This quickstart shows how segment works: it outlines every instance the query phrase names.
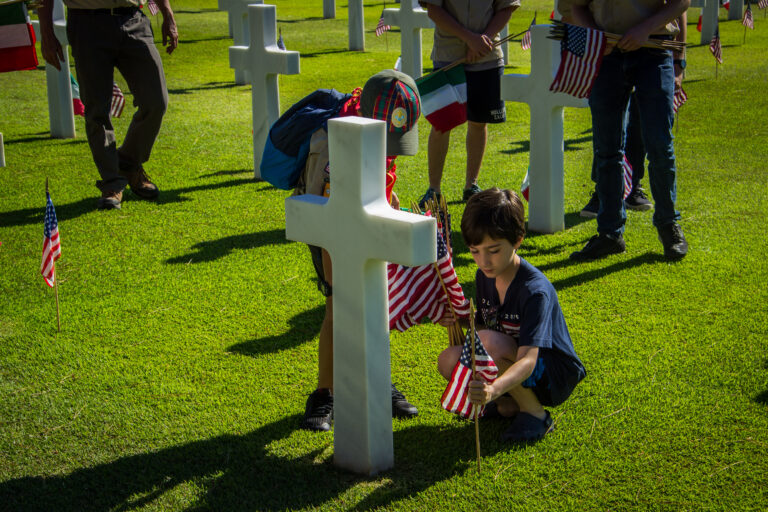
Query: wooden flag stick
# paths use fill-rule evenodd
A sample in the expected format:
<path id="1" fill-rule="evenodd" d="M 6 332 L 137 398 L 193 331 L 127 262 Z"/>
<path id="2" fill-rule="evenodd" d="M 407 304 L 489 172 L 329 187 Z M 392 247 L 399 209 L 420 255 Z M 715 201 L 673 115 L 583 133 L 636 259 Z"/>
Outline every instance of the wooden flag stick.
<path id="1" fill-rule="evenodd" d="M 476 351 L 475 343 L 476 333 L 474 319 L 474 313 L 475 313 L 473 300 L 470 298 L 470 326 L 471 352 L 472 380 L 474 380 L 476 371 L 475 356 L 475 349 Z M 481 472 L 481 456 L 479 430 L 479 408 L 477 405 L 473 405 L 473 409 L 475 418 L 475 436 L 478 472 Z"/>

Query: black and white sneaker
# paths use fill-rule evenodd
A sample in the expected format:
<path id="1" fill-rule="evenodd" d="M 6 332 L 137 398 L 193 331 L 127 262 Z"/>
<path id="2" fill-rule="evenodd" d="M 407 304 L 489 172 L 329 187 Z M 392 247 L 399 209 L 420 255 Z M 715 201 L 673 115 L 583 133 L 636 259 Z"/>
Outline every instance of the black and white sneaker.
<path id="1" fill-rule="evenodd" d="M 406 399 L 404 395 L 392 384 L 391 388 L 392 408 L 392 413 L 393 417 L 406 418 L 411 418 L 418 415 L 418 409 Z"/>
<path id="2" fill-rule="evenodd" d="M 638 186 L 633 189 L 624 201 L 626 209 L 629 209 L 639 211 L 647 211 L 653 209 L 653 205 L 642 188 Z"/>
<path id="3" fill-rule="evenodd" d="M 300 428 L 313 431 L 330 431 L 333 419 L 333 396 L 329 388 L 320 388 L 311 393 L 308 398 L 306 404 L 304 417 L 301 423 Z"/>
<path id="4" fill-rule="evenodd" d="M 576 261 L 585 261 L 599 259 L 609 255 L 621 253 L 625 251 L 625 243 L 622 236 L 615 237 L 610 235 L 600 234 L 594 236 L 590 239 L 582 250 L 574 252 L 570 255 L 570 259 Z"/>

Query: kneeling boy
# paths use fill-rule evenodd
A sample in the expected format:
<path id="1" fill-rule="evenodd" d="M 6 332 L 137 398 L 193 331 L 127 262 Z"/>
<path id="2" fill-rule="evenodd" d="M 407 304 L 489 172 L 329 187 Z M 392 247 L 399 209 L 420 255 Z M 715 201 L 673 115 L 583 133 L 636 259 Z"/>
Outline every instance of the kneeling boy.
<path id="1" fill-rule="evenodd" d="M 565 401 L 586 372 L 575 351 L 553 286 L 541 272 L 517 254 L 525 234 L 524 209 L 522 202 L 514 191 L 492 188 L 477 194 L 468 201 L 461 223 L 462 235 L 478 267 L 476 275 L 476 322 L 481 340 L 499 369 L 498 377 L 491 385 L 477 379 L 470 382 L 468 394 L 472 403 L 489 405 L 485 414 L 513 418 L 510 426 L 502 435 L 503 441 L 526 442 L 540 440 L 552 427 L 552 419 L 545 407 L 554 407 Z M 461 352 L 462 346 L 453 346 L 440 353 L 438 364 L 439 371 L 448 380 Z M 454 319 L 449 317 L 440 322 L 449 325 Z"/>

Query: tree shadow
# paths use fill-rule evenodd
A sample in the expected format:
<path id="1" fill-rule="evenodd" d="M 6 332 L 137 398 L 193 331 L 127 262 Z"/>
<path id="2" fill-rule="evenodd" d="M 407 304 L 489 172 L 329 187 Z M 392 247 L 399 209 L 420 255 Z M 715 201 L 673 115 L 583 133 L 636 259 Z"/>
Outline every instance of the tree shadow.
<path id="1" fill-rule="evenodd" d="M 326 452 L 331 436 L 317 433 L 316 449 L 300 455 L 284 455 L 272 446 L 287 442 L 292 435 L 304 436 L 309 434 L 294 432 L 302 415 L 294 414 L 265 425 L 244 435 L 224 435 L 149 452 L 120 457 L 113 461 L 77 469 L 66 474 L 25 476 L 0 482 L 0 501 L 6 509 L 18 512 L 49 511 L 132 510 L 148 506 L 178 485 L 193 485 L 201 496 L 187 511 L 207 510 L 228 511 L 319 508 L 358 484 L 372 483 L 375 489 L 352 509 L 361 511 L 383 507 L 421 492 L 436 483 L 475 468 L 474 429 L 471 422 L 455 422 L 448 426 L 417 426 L 394 431 L 395 467 L 376 477 L 358 476 L 336 468 Z M 511 448 L 496 441 L 502 425 L 482 424 L 483 456 Z"/>
<path id="2" fill-rule="evenodd" d="M 165 264 L 185 264 L 215 261 L 228 255 L 236 250 L 246 250 L 266 246 L 293 243 L 286 239 L 284 230 L 271 230 L 230 236 L 214 240 L 198 242 L 192 248 L 195 252 L 167 259 Z"/>
<path id="3" fill-rule="evenodd" d="M 154 203 L 161 205 L 189 200 L 185 195 L 194 192 L 231 187 L 255 183 L 253 179 L 238 179 L 225 182 L 179 188 L 161 191 L 160 196 Z M 44 200 L 40 207 L 28 208 L 5 212 L 0 212 L 0 227 L 20 226 L 24 225 L 42 223 L 44 215 Z M 58 221 L 73 219 L 96 210 L 96 194 L 93 196 L 70 203 L 55 204 Z M 140 200 L 129 192 L 124 194 L 123 201 Z M 268 186 L 258 189 L 258 191 L 268 190 L 275 187 Z"/>
<path id="4" fill-rule="evenodd" d="M 290 329 L 282 334 L 255 339 L 230 346 L 227 351 L 247 356 L 258 356 L 296 347 L 313 339 L 319 331 L 324 316 L 325 306 L 320 305 L 312 309 L 301 312 L 289 320 Z"/>

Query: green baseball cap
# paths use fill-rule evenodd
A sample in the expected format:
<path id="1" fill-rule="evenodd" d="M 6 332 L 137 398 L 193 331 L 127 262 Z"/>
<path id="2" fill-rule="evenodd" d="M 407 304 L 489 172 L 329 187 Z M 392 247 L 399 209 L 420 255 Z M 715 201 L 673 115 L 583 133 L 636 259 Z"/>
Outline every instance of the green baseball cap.
<path id="1" fill-rule="evenodd" d="M 386 134 L 386 156 L 405 155 L 415 155 L 418 150 L 418 137 L 417 122 L 421 112 L 420 99 L 417 86 L 410 76 L 395 70 L 384 70 L 371 77 L 363 88 L 360 100 L 360 113 L 365 117 L 385 121 L 387 125 Z"/>

